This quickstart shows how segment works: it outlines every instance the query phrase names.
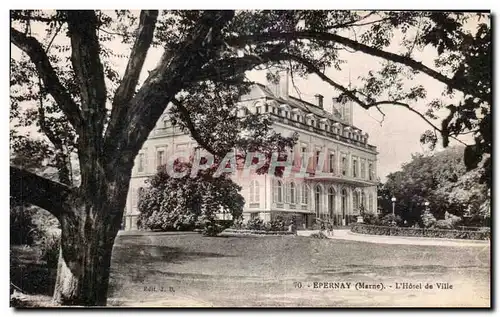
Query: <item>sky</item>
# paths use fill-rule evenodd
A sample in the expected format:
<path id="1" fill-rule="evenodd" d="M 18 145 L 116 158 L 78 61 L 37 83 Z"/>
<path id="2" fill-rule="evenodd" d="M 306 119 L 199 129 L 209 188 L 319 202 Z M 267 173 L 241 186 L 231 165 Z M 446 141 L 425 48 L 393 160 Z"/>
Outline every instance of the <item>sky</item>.
<path id="1" fill-rule="evenodd" d="M 431 127 L 415 114 L 400 106 L 388 105 L 381 106 L 381 110 L 385 113 L 384 120 L 376 108 L 366 110 L 354 103 L 353 112 L 353 124 L 369 134 L 369 143 L 376 146 L 378 150 L 378 175 L 383 182 L 387 174 L 398 170 L 402 163 L 408 162 L 411 158 L 412 153 L 430 153 L 429 147 L 420 143 L 420 135 Z M 346 52 L 341 52 L 340 57 L 347 62 L 341 66 L 343 70 L 327 69 L 325 74 L 335 81 L 347 86 L 350 82 L 353 86 L 361 85 L 360 77 L 367 75 L 368 71 L 379 69 L 383 60 L 360 52 Z M 334 88 L 315 75 L 309 75 L 306 79 L 294 77 L 293 84 L 290 80 L 290 94 L 314 103 L 314 94 L 322 94 L 326 103 L 339 94 Z M 440 97 L 445 86 L 436 80 L 420 73 L 410 84 L 415 85 L 422 84 L 427 90 L 427 98 L 412 106 L 421 112 L 426 111 L 425 103 L 433 99 Z M 155 67 L 163 51 L 161 48 L 150 48 L 144 67 L 141 74 L 141 82 L 147 77 L 148 72 Z M 428 48 L 423 51 L 414 51 L 414 58 L 433 69 L 433 61 L 437 56 L 437 51 Z M 251 71 L 246 76 L 251 80 L 266 84 L 265 71 Z M 392 44 L 385 50 L 397 53 L 402 52 L 399 44 L 401 40 L 396 33 Z M 110 45 L 115 52 L 120 52 L 128 56 L 130 49 L 117 41 Z M 121 76 L 126 66 L 126 59 L 112 60 Z M 44 26 L 32 26 L 32 32 L 43 34 Z M 12 57 L 18 56 L 21 52 L 12 45 Z M 461 139 L 467 143 L 472 143 L 471 137 Z M 451 145 L 459 144 L 455 141 L 451 140 Z M 439 143 L 436 150 L 441 150 Z M 440 120 L 434 122 L 439 126 Z"/>

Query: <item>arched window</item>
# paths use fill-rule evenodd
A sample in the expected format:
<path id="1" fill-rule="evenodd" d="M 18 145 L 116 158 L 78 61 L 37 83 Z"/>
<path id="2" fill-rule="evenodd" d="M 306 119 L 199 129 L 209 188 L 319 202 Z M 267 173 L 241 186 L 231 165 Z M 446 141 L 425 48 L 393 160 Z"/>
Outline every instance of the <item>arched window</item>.
<path id="1" fill-rule="evenodd" d="M 278 180 L 276 180 L 275 184 L 274 197 L 274 201 L 277 203 L 283 203 L 283 185 L 282 181 Z"/>
<path id="2" fill-rule="evenodd" d="M 333 187 L 330 187 L 328 191 L 328 208 L 329 218 L 332 219 L 334 218 L 335 208 L 335 191 Z"/>
<path id="3" fill-rule="evenodd" d="M 360 208 L 362 205 L 363 211 L 366 211 L 367 207 L 367 204 L 366 195 L 364 191 L 362 191 L 361 194 L 361 203 Z"/>
<path id="4" fill-rule="evenodd" d="M 373 197 L 373 193 L 369 193 L 368 204 L 368 210 L 373 213 L 374 211 L 374 206 L 373 201 L 374 201 Z"/>
<path id="5" fill-rule="evenodd" d="M 307 205 L 308 205 L 309 201 L 309 194 L 310 196 L 309 186 L 306 184 L 302 184 L 302 188 L 301 193 L 302 204 Z"/>
<path id="6" fill-rule="evenodd" d="M 315 188 L 315 209 L 316 215 L 319 219 L 321 217 L 320 215 L 322 212 L 321 203 L 322 195 L 322 191 L 321 186 L 317 185 Z"/>
<path id="7" fill-rule="evenodd" d="M 347 214 L 348 214 L 347 207 L 347 202 L 348 204 L 347 197 L 348 197 L 346 189 L 344 188 L 341 193 L 342 199 L 341 203 L 343 204 L 341 205 L 342 211 L 342 217 L 344 220 Z"/>
<path id="8" fill-rule="evenodd" d="M 355 191 L 353 194 L 353 211 L 358 212 L 359 210 L 359 198 L 360 196 L 358 191 Z"/>
<path id="9" fill-rule="evenodd" d="M 289 201 L 291 204 L 295 204 L 296 202 L 297 196 L 296 191 L 296 187 L 294 182 L 291 182 L 289 185 L 289 193 L 290 197 Z"/>
<path id="10" fill-rule="evenodd" d="M 260 194 L 259 185 L 258 181 L 254 180 L 253 179 L 250 183 L 249 194 L 249 199 L 251 203 L 256 203 L 260 201 Z"/>

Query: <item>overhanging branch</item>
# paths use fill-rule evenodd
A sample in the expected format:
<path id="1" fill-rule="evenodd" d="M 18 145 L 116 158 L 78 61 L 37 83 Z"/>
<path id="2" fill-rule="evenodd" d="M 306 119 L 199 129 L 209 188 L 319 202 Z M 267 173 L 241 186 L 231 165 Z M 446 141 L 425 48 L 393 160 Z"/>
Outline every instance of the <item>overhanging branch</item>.
<path id="1" fill-rule="evenodd" d="M 192 137 L 197 143 L 210 153 L 215 156 L 219 156 L 219 154 L 199 133 L 191 119 L 189 112 L 183 105 L 182 102 L 174 98 L 172 101 L 178 112 L 187 129 L 189 130 Z"/>
<path id="2" fill-rule="evenodd" d="M 27 171 L 11 166 L 10 169 L 10 196 L 15 198 L 22 202 L 38 206 L 48 211 L 59 219 L 63 212 L 67 210 L 68 198 L 72 193 L 72 189 L 69 187 L 61 183 L 55 182 Z"/>
<path id="3" fill-rule="evenodd" d="M 471 95 L 487 102 L 484 98 L 477 93 L 474 88 L 469 86 L 463 78 L 450 78 L 431 68 L 407 56 L 403 56 L 366 45 L 354 40 L 335 34 L 325 32 L 303 31 L 295 32 L 271 32 L 231 37 L 226 39 L 226 43 L 231 46 L 242 47 L 251 44 L 281 40 L 305 39 L 317 41 L 324 41 L 335 42 L 349 47 L 355 50 L 360 51 L 366 54 L 382 58 L 386 60 L 402 64 L 424 73 L 433 78 L 445 84 L 450 87 Z"/>

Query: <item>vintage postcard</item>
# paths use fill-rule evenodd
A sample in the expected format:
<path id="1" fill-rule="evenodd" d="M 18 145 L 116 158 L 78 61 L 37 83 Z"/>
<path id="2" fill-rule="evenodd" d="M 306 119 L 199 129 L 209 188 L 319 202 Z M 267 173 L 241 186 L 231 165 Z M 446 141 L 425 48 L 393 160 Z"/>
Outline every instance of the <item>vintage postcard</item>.
<path id="1" fill-rule="evenodd" d="M 487 11 L 215 10 L 11 10 L 10 15 L 10 299 L 11 307 L 100 306 L 130 307 L 306 307 L 356 308 L 365 307 L 491 307 L 491 247 L 492 61 L 491 14 Z"/>

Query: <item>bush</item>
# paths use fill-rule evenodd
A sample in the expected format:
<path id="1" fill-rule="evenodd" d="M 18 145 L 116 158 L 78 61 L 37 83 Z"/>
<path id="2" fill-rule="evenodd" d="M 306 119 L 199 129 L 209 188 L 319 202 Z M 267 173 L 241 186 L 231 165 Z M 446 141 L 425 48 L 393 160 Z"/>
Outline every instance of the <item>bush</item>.
<path id="1" fill-rule="evenodd" d="M 453 227 L 451 221 L 452 220 L 439 220 L 435 223 L 434 227 L 438 229 L 442 229 L 449 230 L 453 229 Z"/>
<path id="2" fill-rule="evenodd" d="M 429 228 L 433 227 L 436 222 L 436 218 L 428 211 L 424 211 L 424 212 L 421 217 L 422 223 L 425 228 Z"/>
<path id="3" fill-rule="evenodd" d="M 147 186 L 140 191 L 138 203 L 140 214 L 137 220 L 138 227 L 142 229 L 168 231 L 178 230 L 183 231 L 192 230 L 196 228 L 204 228 L 211 233 L 218 231 L 214 223 L 218 214 L 225 212 L 231 215 L 233 220 L 241 216 L 244 204 L 244 200 L 240 193 L 241 187 L 227 177 L 213 177 L 212 170 L 202 171 L 192 178 L 189 174 L 181 178 L 170 177 L 165 168 L 160 168 L 156 174 L 147 180 Z M 190 164 L 179 163 L 177 167 L 190 170 Z M 205 228 L 205 225 L 211 226 Z"/>
<path id="4" fill-rule="evenodd" d="M 482 231 L 466 231 L 452 230 L 432 229 L 410 228 L 406 228 L 390 226 L 378 226 L 362 224 L 357 223 L 351 227 L 351 231 L 356 233 L 376 235 L 397 236 L 404 236 L 427 237 L 437 238 L 460 239 L 483 240 L 490 240 L 490 232 Z"/>
<path id="5" fill-rule="evenodd" d="M 246 227 L 250 230 L 266 230 L 266 226 L 264 225 L 264 221 L 258 217 L 257 218 L 251 219 L 248 221 Z"/>
<path id="6" fill-rule="evenodd" d="M 458 216 L 451 214 L 447 212 L 446 212 L 445 216 L 445 220 L 449 221 L 453 229 L 454 228 L 456 227 L 460 224 L 462 220 L 462 218 Z"/>
<path id="7" fill-rule="evenodd" d="M 362 215 L 364 223 L 368 224 L 375 225 L 379 224 L 379 219 L 377 215 L 372 213 L 366 213 L 362 214 Z"/>
<path id="8" fill-rule="evenodd" d="M 269 230 L 274 231 L 283 231 L 286 229 L 287 225 L 286 225 L 284 217 L 281 215 L 277 215 L 274 219 L 269 222 Z"/>
<path id="9" fill-rule="evenodd" d="M 226 227 L 218 223 L 207 223 L 204 227 L 202 231 L 202 234 L 205 236 L 216 236 L 222 232 L 226 229 Z"/>
<path id="10" fill-rule="evenodd" d="M 390 213 L 385 215 L 380 215 L 381 217 L 379 220 L 380 225 L 387 226 L 391 226 L 395 221 L 396 225 L 401 225 L 402 221 L 401 217 L 396 215 L 395 217 L 392 213 Z"/>
<path id="11" fill-rule="evenodd" d="M 60 247 L 60 234 L 49 234 L 42 238 L 40 245 L 42 254 L 41 255 L 42 260 L 46 261 L 48 268 L 56 268 L 58 263 Z"/>

